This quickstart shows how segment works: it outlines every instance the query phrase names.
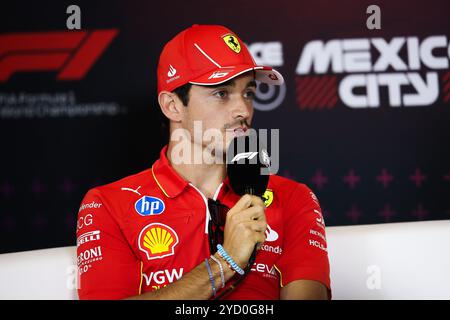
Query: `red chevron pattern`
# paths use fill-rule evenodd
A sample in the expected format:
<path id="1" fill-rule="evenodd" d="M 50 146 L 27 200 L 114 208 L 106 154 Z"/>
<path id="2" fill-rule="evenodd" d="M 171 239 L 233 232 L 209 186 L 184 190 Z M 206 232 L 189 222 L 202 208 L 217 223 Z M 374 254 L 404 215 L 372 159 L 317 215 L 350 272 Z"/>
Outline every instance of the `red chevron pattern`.
<path id="1" fill-rule="evenodd" d="M 337 91 L 337 77 L 325 75 L 323 76 L 314 76 L 296 77 L 296 88 L 297 104 L 300 110 L 318 110 L 331 109 L 335 107 L 338 100 Z"/>
<path id="2" fill-rule="evenodd" d="M 442 92 L 443 102 L 446 103 L 450 101 L 450 71 L 443 75 L 442 79 L 442 83 L 443 87 Z"/>

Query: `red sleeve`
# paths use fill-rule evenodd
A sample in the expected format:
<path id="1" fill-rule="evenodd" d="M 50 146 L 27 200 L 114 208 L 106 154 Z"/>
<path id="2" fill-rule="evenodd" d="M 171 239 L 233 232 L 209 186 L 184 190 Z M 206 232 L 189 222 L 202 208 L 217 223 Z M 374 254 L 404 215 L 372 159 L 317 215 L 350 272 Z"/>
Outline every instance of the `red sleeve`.
<path id="1" fill-rule="evenodd" d="M 283 213 L 284 219 L 284 246 L 282 254 L 276 265 L 281 275 L 281 285 L 284 286 L 292 281 L 301 279 L 318 281 L 324 284 L 329 290 L 329 296 L 331 295 L 330 278 L 330 270 L 327 249 L 325 227 L 319 202 L 313 192 L 305 184 L 298 184 L 293 193 L 288 203 L 283 209 L 288 211 Z"/>
<path id="2" fill-rule="evenodd" d="M 77 262 L 79 274 L 78 293 L 80 299 L 120 299 L 140 294 L 141 276 L 141 263 L 135 256 L 115 219 L 111 214 L 111 208 L 102 196 L 98 189 L 92 189 L 85 195 L 79 210 L 77 224 Z"/>

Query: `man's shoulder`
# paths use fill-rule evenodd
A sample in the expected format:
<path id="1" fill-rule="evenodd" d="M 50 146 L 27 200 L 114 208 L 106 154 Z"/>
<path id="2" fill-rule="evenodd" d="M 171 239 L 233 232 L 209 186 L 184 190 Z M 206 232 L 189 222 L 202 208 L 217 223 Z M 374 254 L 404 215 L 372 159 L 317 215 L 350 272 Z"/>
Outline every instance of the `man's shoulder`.
<path id="1" fill-rule="evenodd" d="M 111 199 L 116 199 L 126 197 L 130 193 L 140 194 L 139 190 L 143 189 L 147 189 L 152 184 L 153 180 L 151 168 L 149 168 L 142 171 L 127 176 L 106 184 L 94 187 L 87 192 L 90 193 L 94 193 L 102 197 L 105 197 Z M 122 192 L 124 191 L 130 191 L 128 192 Z"/>
<path id="2" fill-rule="evenodd" d="M 303 193 L 308 194 L 311 190 L 305 183 L 299 182 L 282 176 L 276 175 L 271 175 L 269 179 L 268 189 L 280 191 L 281 192 L 285 192 L 289 194 L 294 193 Z"/>
<path id="3" fill-rule="evenodd" d="M 317 197 L 311 188 L 307 184 L 300 182 L 284 177 L 277 175 L 271 175 L 269 180 L 268 189 L 272 191 L 275 196 L 275 193 L 284 205 L 307 203 L 311 200 L 319 205 L 319 201 Z"/>

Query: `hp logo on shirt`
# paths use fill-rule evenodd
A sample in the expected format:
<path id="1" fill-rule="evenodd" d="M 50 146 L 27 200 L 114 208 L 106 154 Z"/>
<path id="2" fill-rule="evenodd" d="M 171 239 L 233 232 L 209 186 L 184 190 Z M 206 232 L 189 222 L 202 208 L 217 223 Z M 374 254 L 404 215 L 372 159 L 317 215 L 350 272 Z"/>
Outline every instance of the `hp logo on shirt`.
<path id="1" fill-rule="evenodd" d="M 157 215 L 161 214 L 164 210 L 165 206 L 162 200 L 158 198 L 149 196 L 144 196 L 138 200 L 135 204 L 135 209 L 140 215 L 145 216 L 153 215 Z"/>

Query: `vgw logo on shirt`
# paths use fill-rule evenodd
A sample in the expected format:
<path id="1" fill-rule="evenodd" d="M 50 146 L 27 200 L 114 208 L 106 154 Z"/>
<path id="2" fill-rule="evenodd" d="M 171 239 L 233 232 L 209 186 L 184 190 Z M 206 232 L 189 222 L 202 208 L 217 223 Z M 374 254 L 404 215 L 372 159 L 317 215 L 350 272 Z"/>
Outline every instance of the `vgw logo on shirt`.
<path id="1" fill-rule="evenodd" d="M 135 209 L 137 213 L 143 216 L 155 215 L 159 215 L 160 214 L 164 211 L 165 207 L 164 203 L 161 199 L 154 197 L 148 196 L 144 196 L 138 200 L 135 204 Z"/>

